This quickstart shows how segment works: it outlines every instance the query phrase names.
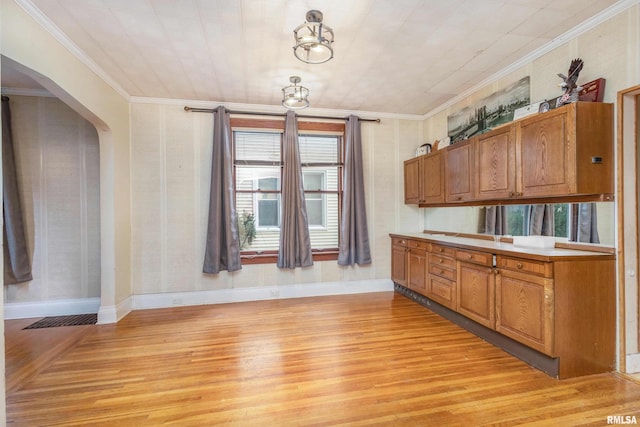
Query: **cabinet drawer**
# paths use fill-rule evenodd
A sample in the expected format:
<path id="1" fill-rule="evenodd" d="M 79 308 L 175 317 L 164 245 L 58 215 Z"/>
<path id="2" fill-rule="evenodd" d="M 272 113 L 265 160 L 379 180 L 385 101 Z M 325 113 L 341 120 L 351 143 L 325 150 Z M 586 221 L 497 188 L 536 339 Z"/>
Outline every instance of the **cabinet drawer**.
<path id="1" fill-rule="evenodd" d="M 402 238 L 392 238 L 392 245 L 407 247 L 407 240 Z"/>
<path id="2" fill-rule="evenodd" d="M 432 247 L 431 252 L 435 254 L 438 254 L 447 256 L 451 257 L 455 257 L 456 250 L 455 249 L 450 247 L 433 244 Z"/>
<path id="3" fill-rule="evenodd" d="M 498 266 L 503 269 L 524 272 L 535 275 L 549 278 L 553 276 L 553 272 L 552 263 L 539 261 L 520 259 L 522 258 L 513 258 L 501 256 L 498 259 Z"/>
<path id="4" fill-rule="evenodd" d="M 456 282 L 444 279 L 434 276 L 429 276 L 429 297 L 435 301 L 451 309 L 456 310 Z"/>
<path id="5" fill-rule="evenodd" d="M 428 248 L 429 244 L 426 242 L 414 240 L 408 240 L 406 245 L 410 248 L 421 249 L 426 251 Z"/>
<path id="6" fill-rule="evenodd" d="M 456 254 L 456 258 L 461 261 L 469 262 L 482 265 L 489 266 L 493 266 L 493 254 L 488 253 L 484 252 L 468 251 L 464 250 L 457 250 Z"/>
<path id="7" fill-rule="evenodd" d="M 431 253 L 430 258 L 430 264 L 432 264 L 436 266 L 442 266 L 451 268 L 455 268 L 456 267 L 456 263 L 454 259 L 449 257 L 440 255 L 435 253 Z"/>
<path id="8" fill-rule="evenodd" d="M 431 264 L 429 267 L 429 273 L 450 280 L 455 281 L 456 279 L 457 273 L 456 275 L 456 270 L 454 269 L 447 268 L 436 265 Z"/>

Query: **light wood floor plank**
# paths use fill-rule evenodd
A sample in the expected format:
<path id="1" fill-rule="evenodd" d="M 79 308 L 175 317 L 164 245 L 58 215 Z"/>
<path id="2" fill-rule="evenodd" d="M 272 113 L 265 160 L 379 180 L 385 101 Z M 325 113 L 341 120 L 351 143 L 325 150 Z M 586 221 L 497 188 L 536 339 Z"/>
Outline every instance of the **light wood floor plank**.
<path id="1" fill-rule="evenodd" d="M 239 426 L 378 425 L 465 426 L 490 425 L 606 425 L 608 415 L 630 415 L 640 420 L 640 383 L 622 375 L 606 374 L 561 381 L 551 378 L 400 295 L 392 293 L 371 294 L 280 300 L 141 311 L 133 312 L 116 325 L 109 325 L 23 330 L 28 321 L 6 321 L 7 418 L 10 426 L 150 426 L 165 425 L 188 426 L 235 425 Z"/>

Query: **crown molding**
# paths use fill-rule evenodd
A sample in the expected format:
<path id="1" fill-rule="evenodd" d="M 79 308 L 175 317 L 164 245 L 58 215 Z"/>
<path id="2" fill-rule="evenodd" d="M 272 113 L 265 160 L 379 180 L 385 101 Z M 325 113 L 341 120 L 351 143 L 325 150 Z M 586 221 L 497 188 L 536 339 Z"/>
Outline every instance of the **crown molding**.
<path id="1" fill-rule="evenodd" d="M 175 106 L 213 109 L 219 106 L 223 106 L 229 110 L 253 112 L 281 114 L 286 113 L 286 109 L 280 105 L 252 104 L 233 103 L 197 100 L 186 100 L 167 98 L 135 97 L 130 97 L 130 103 L 146 104 L 167 105 Z M 352 114 L 364 118 L 396 119 L 403 120 L 424 121 L 424 115 L 399 114 L 384 112 L 361 111 L 317 108 L 308 108 L 303 110 L 297 110 L 301 115 L 305 114 L 323 116 L 348 116 Z"/>
<path id="2" fill-rule="evenodd" d="M 523 67 L 551 51 L 557 48 L 630 8 L 636 5 L 640 4 L 640 0 L 621 0 L 554 39 L 523 57 L 462 93 L 436 108 L 423 115 L 423 119 L 427 119 L 435 115 L 466 98 L 486 86 L 502 78 Z"/>
<path id="3" fill-rule="evenodd" d="M 45 89 L 22 88 L 2 87 L 1 91 L 2 95 L 13 96 L 23 96 L 38 97 L 55 98 L 56 96 L 52 94 L 52 93 Z"/>
<path id="4" fill-rule="evenodd" d="M 72 54 L 119 94 L 128 101 L 131 97 L 116 81 L 88 56 L 74 43 L 36 6 L 29 0 L 14 0 L 24 11 L 48 32 Z"/>

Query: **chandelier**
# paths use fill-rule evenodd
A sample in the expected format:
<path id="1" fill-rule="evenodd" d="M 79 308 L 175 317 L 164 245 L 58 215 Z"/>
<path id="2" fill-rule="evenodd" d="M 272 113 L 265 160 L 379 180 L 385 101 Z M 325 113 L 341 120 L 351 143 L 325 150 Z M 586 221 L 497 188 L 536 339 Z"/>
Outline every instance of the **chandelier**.
<path id="1" fill-rule="evenodd" d="M 333 58 L 333 50 L 332 45 L 334 41 L 334 37 L 333 30 L 322 23 L 323 16 L 322 12 L 315 10 L 309 10 L 306 15 L 306 22 L 300 25 L 294 30 L 295 46 L 293 47 L 295 56 L 300 60 L 307 63 L 318 64 L 326 62 Z"/>
<path id="2" fill-rule="evenodd" d="M 301 78 L 297 76 L 291 76 L 289 79 L 292 84 L 283 88 L 282 87 L 283 97 L 282 104 L 285 108 L 293 110 L 303 109 L 309 106 L 308 96 L 310 91 L 305 87 L 297 85 L 301 82 Z"/>

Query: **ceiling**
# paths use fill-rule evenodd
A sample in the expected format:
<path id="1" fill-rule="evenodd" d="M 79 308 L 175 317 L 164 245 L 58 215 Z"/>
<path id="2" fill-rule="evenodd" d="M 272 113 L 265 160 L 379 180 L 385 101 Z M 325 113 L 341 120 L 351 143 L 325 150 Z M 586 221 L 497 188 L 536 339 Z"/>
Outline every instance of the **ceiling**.
<path id="1" fill-rule="evenodd" d="M 34 6 L 78 48 L 82 56 L 119 91 L 129 96 L 253 104 L 279 105 L 282 98 L 281 88 L 289 84 L 289 76 L 298 75 L 309 89 L 311 106 L 319 108 L 423 115 L 463 93 L 619 1 L 613 0 L 211 0 L 17 0 L 23 4 Z M 323 11 L 325 24 L 333 28 L 335 35 L 335 58 L 324 64 L 311 65 L 300 62 L 293 55 L 293 28 L 304 22 L 306 12 L 312 9 Z M 28 84 L 3 64 L 2 87 Z"/>

